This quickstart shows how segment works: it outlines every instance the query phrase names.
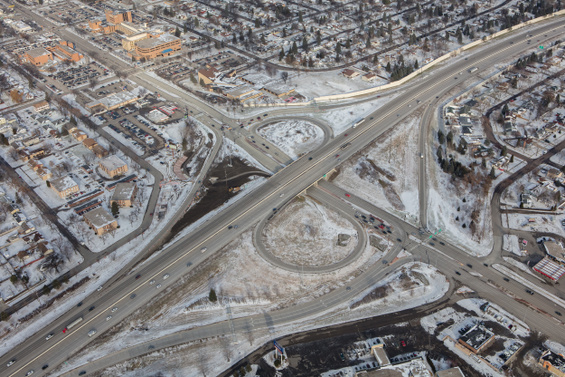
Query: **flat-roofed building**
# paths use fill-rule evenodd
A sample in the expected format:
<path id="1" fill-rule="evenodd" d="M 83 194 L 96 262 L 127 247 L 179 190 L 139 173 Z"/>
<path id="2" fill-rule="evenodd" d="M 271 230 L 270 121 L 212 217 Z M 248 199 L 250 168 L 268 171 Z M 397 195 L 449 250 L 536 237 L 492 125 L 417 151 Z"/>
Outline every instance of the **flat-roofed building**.
<path id="1" fill-rule="evenodd" d="M 64 177 L 50 181 L 50 187 L 57 193 L 60 198 L 65 199 L 69 194 L 75 193 L 79 191 L 79 187 L 77 183 L 71 178 L 65 175 Z"/>
<path id="2" fill-rule="evenodd" d="M 124 174 L 128 171 L 128 167 L 126 163 L 116 156 L 109 156 L 99 162 L 99 168 L 107 174 L 111 178 Z"/>
<path id="3" fill-rule="evenodd" d="M 213 83 L 216 79 L 217 77 L 220 73 L 216 68 L 212 67 L 208 69 L 200 69 L 198 72 L 198 82 L 202 82 L 206 85 Z"/>
<path id="4" fill-rule="evenodd" d="M 119 31 L 123 33 L 128 36 L 131 35 L 137 34 L 143 31 L 143 28 L 141 28 L 134 24 L 130 22 L 125 21 L 116 25 L 116 31 Z"/>
<path id="5" fill-rule="evenodd" d="M 494 335 L 491 331 L 487 330 L 484 326 L 477 324 L 470 329 L 465 333 L 458 339 L 458 343 L 469 350 L 474 353 L 478 353 L 489 346 L 495 340 Z"/>
<path id="6" fill-rule="evenodd" d="M 110 201 L 110 205 L 116 202 L 118 206 L 123 207 L 132 207 L 137 193 L 137 185 L 133 182 L 128 182 L 126 183 L 118 183 L 115 188 L 112 196 Z"/>
<path id="7" fill-rule="evenodd" d="M 53 53 L 44 48 L 40 46 L 40 48 L 31 49 L 23 53 L 20 58 L 23 62 L 27 62 L 32 64 L 36 66 L 42 66 L 48 62 L 53 60 Z"/>
<path id="8" fill-rule="evenodd" d="M 117 228 L 118 226 L 117 220 L 109 213 L 104 209 L 99 207 L 88 212 L 83 215 L 85 221 L 95 233 L 99 236 Z"/>
<path id="9" fill-rule="evenodd" d="M 560 354 L 555 353 L 547 349 L 542 355 L 539 360 L 539 364 L 545 369 L 550 372 L 554 375 L 560 377 L 565 377 L 565 358 Z"/>
<path id="10" fill-rule="evenodd" d="M 50 107 L 49 103 L 46 101 L 41 101 L 33 105 L 36 112 L 41 112 L 45 110 L 48 110 Z"/>
<path id="11" fill-rule="evenodd" d="M 63 61 L 79 62 L 84 56 L 78 52 L 74 49 L 75 47 L 74 43 L 65 41 L 60 41 L 60 43 L 53 48 L 51 50 L 56 57 Z"/>
<path id="12" fill-rule="evenodd" d="M 106 10 L 105 12 L 106 20 L 108 23 L 115 24 L 119 24 L 125 21 L 132 23 L 132 16 L 131 11 L 121 11 L 123 12 L 118 11 Z"/>
<path id="13" fill-rule="evenodd" d="M 97 107 L 100 107 L 107 111 L 113 110 L 127 105 L 137 101 L 139 97 L 132 93 L 128 91 L 121 91 L 123 92 L 114 93 L 86 104 L 87 109 L 93 109 Z"/>
<path id="14" fill-rule="evenodd" d="M 436 377 L 465 377 L 465 376 L 459 367 L 456 367 L 448 369 L 436 372 Z"/>
<path id="15" fill-rule="evenodd" d="M 122 46 L 126 51 L 130 51 L 135 50 L 136 43 L 138 42 L 149 38 L 149 34 L 146 32 L 141 32 L 136 34 L 130 35 L 122 39 Z"/>
<path id="16" fill-rule="evenodd" d="M 128 53 L 134 60 L 143 60 L 141 59 L 150 60 L 159 57 L 169 56 L 181 50 L 181 39 L 171 34 L 163 34 L 156 37 L 141 40 L 136 43 L 135 50 Z"/>

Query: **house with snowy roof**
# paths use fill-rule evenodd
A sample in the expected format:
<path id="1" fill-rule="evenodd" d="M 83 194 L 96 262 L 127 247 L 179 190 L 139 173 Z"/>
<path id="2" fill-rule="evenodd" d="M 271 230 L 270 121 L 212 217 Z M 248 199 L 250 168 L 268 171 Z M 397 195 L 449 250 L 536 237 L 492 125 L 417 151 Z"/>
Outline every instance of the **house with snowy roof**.
<path id="1" fill-rule="evenodd" d="M 93 231 L 99 236 L 117 228 L 118 226 L 117 220 L 109 213 L 104 209 L 102 207 L 98 207 L 88 212 L 83 215 L 84 220 Z"/>

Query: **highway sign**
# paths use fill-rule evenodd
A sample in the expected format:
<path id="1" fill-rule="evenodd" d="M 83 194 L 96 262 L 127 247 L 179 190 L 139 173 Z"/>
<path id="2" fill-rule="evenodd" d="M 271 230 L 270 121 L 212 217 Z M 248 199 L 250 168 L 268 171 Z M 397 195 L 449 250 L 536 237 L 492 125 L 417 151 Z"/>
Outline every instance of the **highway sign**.
<path id="1" fill-rule="evenodd" d="M 282 356 L 284 353 L 284 348 L 279 345 L 276 341 L 275 339 L 273 342 L 273 343 L 275 347 Z"/>

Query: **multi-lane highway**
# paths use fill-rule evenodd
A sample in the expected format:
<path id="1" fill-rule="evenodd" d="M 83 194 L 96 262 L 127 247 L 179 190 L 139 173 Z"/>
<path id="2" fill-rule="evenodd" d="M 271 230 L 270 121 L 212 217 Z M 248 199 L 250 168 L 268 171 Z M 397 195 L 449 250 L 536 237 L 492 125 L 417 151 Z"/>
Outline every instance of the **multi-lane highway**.
<path id="1" fill-rule="evenodd" d="M 9 353 L 0 358 L 0 374 L 8 376 L 23 376 L 30 370 L 46 372 L 65 361 L 68 357 L 142 305 L 161 289 L 184 274 L 246 230 L 250 228 L 260 219 L 277 212 L 283 204 L 313 184 L 343 161 L 365 147 L 389 128 L 397 125 L 425 100 L 440 96 L 463 80 L 472 76 L 468 69 L 477 66 L 480 70 L 491 67 L 515 54 L 528 52 L 526 33 L 532 33 L 541 39 L 553 37 L 563 32 L 562 19 L 553 19 L 532 29 L 515 32 L 507 38 L 496 40 L 481 48 L 469 52 L 465 59 L 459 58 L 410 84 L 393 102 L 386 104 L 372 114 L 346 137 L 339 135 L 319 150 L 309 153 L 280 170 L 250 195 L 245 196 L 209 220 L 196 231 L 170 246 L 142 267 L 85 300 L 82 304 L 62 316 L 26 342 L 16 347 Z M 264 315 L 262 320 L 254 322 L 253 326 L 275 327 L 279 325 L 314 317 L 330 308 L 334 308 L 350 299 L 352 293 L 344 290 L 335 291 L 310 303 Z M 355 289 L 361 289 L 383 277 L 387 270 L 376 266 L 357 278 Z M 501 297 L 488 283 L 478 287 L 493 297 L 495 302 L 508 309 L 513 309 L 514 299 Z M 460 263 L 445 252 L 439 256 L 441 263 L 453 269 Z M 235 320 L 236 332 L 250 327 L 247 318 Z M 82 321 L 64 334 L 62 329 L 78 317 L 84 317 Z M 533 313 L 537 326 L 548 321 L 546 317 Z M 548 305 L 547 299 L 535 296 L 536 305 Z M 562 340 L 564 332 L 555 330 L 551 332 L 557 340 Z M 229 331 L 226 324 L 217 324 L 225 334 Z M 481 280 L 468 276 L 469 285 Z M 86 334 L 94 328 L 97 332 L 92 338 Z M 7 363 L 13 358 L 16 362 L 8 368 Z M 457 258 L 471 258 L 460 252 Z M 85 367 L 88 373 L 94 372 L 90 365 Z M 341 148 L 345 141 L 350 143 L 345 149 Z M 52 338 L 45 340 L 49 333 L 54 333 Z M 203 328 L 197 333 L 204 334 Z M 42 371 L 44 364 L 49 366 Z"/>

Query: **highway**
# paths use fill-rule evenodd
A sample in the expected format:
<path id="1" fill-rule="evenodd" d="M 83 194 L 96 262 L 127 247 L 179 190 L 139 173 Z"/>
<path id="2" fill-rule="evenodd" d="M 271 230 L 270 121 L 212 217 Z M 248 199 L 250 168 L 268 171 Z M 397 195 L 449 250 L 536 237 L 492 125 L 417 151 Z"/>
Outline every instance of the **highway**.
<path id="1" fill-rule="evenodd" d="M 359 151 L 411 113 L 421 101 L 440 96 L 463 80 L 472 76 L 467 70 L 475 66 L 482 70 L 493 66 L 510 55 L 532 49 L 526 45 L 525 34 L 531 31 L 521 30 L 513 33 L 510 37 L 494 41 L 483 48 L 474 50 L 467 55 L 467 60 L 459 59 L 436 69 L 434 73 L 417 80 L 393 101 L 383 106 L 370 116 L 356 129 L 350 130 L 347 139 L 340 134 L 323 148 L 307 154 L 278 171 L 251 195 L 247 195 L 212 218 L 197 230 L 170 246 L 139 269 L 120 279 L 113 285 L 92 295 L 80 306 L 68 312 L 26 342 L 0 358 L 0 374 L 10 376 L 22 376 L 31 369 L 42 375 L 41 365 L 49 364 L 45 372 L 60 364 L 103 332 L 148 301 L 158 291 L 157 284 L 162 284 L 161 289 L 205 260 L 208 255 L 217 251 L 255 224 L 257 220 L 275 214 L 282 205 L 318 181 L 322 176 Z M 337 290 L 306 304 L 266 314 L 251 324 L 248 318 L 235 319 L 236 331 L 265 327 L 272 328 L 279 325 L 313 317 L 347 302 L 353 293 L 344 289 Z M 383 278 L 392 267 L 374 266 L 357 278 L 356 284 L 352 289 L 363 289 Z M 496 303 L 507 309 L 514 309 L 515 300 L 499 294 L 499 290 L 483 283 L 480 287 L 482 293 L 492 296 Z M 562 19 L 554 19 L 538 27 L 534 34 L 562 33 L 563 28 Z M 464 261 L 474 259 L 461 251 L 455 260 L 444 252 L 441 256 L 441 264 L 452 269 Z M 528 322 L 535 321 L 536 327 L 547 327 L 550 320 L 555 328 L 554 320 L 533 312 Z M 61 330 L 78 316 L 82 316 L 85 320 L 64 335 Z M 553 305 L 539 295 L 532 298 L 536 305 Z M 547 331 L 556 340 L 564 340 L 563 331 Z M 91 338 L 86 335 L 94 327 L 99 332 Z M 205 337 L 205 327 L 193 331 Z M 88 365 L 88 373 L 93 373 L 95 362 Z M 469 285 L 476 284 L 481 279 L 469 279 Z M 118 308 L 107 322 L 107 317 L 114 307 Z M 226 324 L 215 324 L 223 330 L 227 334 Z M 12 359 L 16 359 L 15 364 L 8 368 L 6 364 Z M 54 333 L 53 339 L 45 340 L 50 331 Z M 346 148 L 342 149 L 344 141 L 352 143 Z M 150 280 L 156 280 L 156 284 L 150 284 Z M 239 227 L 227 229 L 235 224 Z M 170 276 L 164 281 L 165 273 Z"/>

